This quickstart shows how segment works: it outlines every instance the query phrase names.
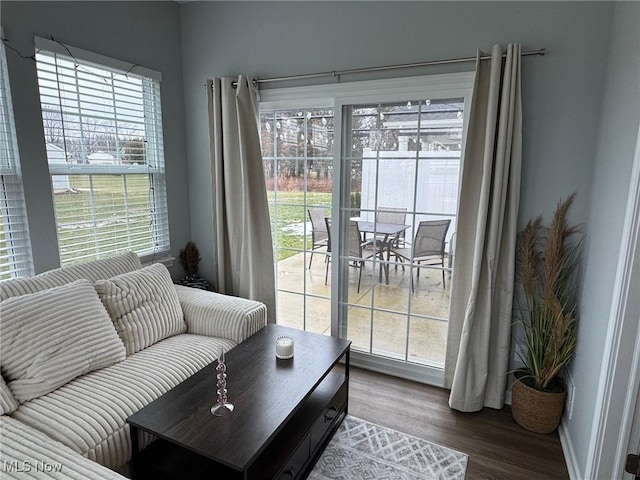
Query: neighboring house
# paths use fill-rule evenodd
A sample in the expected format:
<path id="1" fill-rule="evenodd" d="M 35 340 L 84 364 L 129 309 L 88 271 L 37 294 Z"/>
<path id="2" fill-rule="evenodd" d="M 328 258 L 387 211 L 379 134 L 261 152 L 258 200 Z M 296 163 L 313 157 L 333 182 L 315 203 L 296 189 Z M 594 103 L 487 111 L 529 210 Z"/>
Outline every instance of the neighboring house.
<path id="1" fill-rule="evenodd" d="M 114 165 L 118 164 L 118 160 L 113 155 L 100 151 L 87 155 L 88 163 L 94 165 Z"/>

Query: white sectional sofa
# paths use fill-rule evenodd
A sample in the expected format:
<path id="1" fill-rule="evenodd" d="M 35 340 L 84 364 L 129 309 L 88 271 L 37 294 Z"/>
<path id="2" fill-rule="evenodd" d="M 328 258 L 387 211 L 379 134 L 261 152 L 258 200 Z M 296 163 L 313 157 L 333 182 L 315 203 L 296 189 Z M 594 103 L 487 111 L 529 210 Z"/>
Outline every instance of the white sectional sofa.
<path id="1" fill-rule="evenodd" d="M 131 254 L 62 268 L 24 279 L 15 279 L 0 283 L 0 433 L 0 478 L 104 479 L 123 478 L 117 472 L 127 474 L 132 450 L 126 418 L 214 360 L 223 348 L 226 352 L 266 325 L 266 307 L 259 302 L 173 285 L 165 266 L 158 264 L 143 268 L 137 256 Z M 145 446 L 151 438 L 138 439 Z"/>

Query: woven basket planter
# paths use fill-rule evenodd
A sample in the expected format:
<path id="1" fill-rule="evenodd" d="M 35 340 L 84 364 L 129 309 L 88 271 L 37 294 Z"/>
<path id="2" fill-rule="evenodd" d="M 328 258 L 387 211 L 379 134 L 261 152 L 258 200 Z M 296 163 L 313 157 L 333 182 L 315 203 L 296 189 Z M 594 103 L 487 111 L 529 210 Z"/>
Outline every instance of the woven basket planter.
<path id="1" fill-rule="evenodd" d="M 512 389 L 512 402 L 511 409 L 513 418 L 519 425 L 528 430 L 538 433 L 550 433 L 556 430 L 561 420 L 564 408 L 566 397 L 566 390 L 558 393 L 540 391 L 530 387 L 516 379 Z"/>

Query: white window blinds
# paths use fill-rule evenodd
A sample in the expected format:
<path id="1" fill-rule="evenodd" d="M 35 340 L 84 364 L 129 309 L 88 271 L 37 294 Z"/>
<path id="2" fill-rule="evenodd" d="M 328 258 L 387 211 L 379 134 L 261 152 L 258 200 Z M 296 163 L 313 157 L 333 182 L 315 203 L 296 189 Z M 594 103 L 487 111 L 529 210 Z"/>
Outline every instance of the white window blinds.
<path id="1" fill-rule="evenodd" d="M 53 192 L 61 265 L 106 257 L 133 249 L 140 257 L 168 254 L 169 244 L 159 74 L 155 72 L 50 41 L 36 38 L 36 58 L 46 147 Z"/>
<path id="2" fill-rule="evenodd" d="M 0 281 L 33 274 L 33 268 L 29 235 L 19 162 L 8 76 L 4 44 L 0 44 L 0 216 Z"/>

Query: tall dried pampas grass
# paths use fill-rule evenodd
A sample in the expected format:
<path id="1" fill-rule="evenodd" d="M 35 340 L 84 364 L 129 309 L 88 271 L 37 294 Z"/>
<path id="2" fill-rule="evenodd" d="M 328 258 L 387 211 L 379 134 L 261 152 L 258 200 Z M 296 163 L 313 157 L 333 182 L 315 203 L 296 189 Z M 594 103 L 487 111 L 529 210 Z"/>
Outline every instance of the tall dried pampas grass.
<path id="1" fill-rule="evenodd" d="M 518 276 L 522 290 L 519 307 L 520 322 L 523 326 L 525 343 L 524 350 L 519 356 L 524 365 L 524 375 L 519 378 L 536 389 L 543 391 L 550 389 L 562 368 L 568 364 L 574 355 L 577 337 L 577 323 L 575 277 L 582 238 L 580 227 L 567 225 L 567 212 L 573 202 L 575 193 L 557 205 L 551 224 L 547 228 L 543 227 L 542 218 L 538 217 L 528 223 L 519 234 L 517 255 L 518 259 Z"/>

